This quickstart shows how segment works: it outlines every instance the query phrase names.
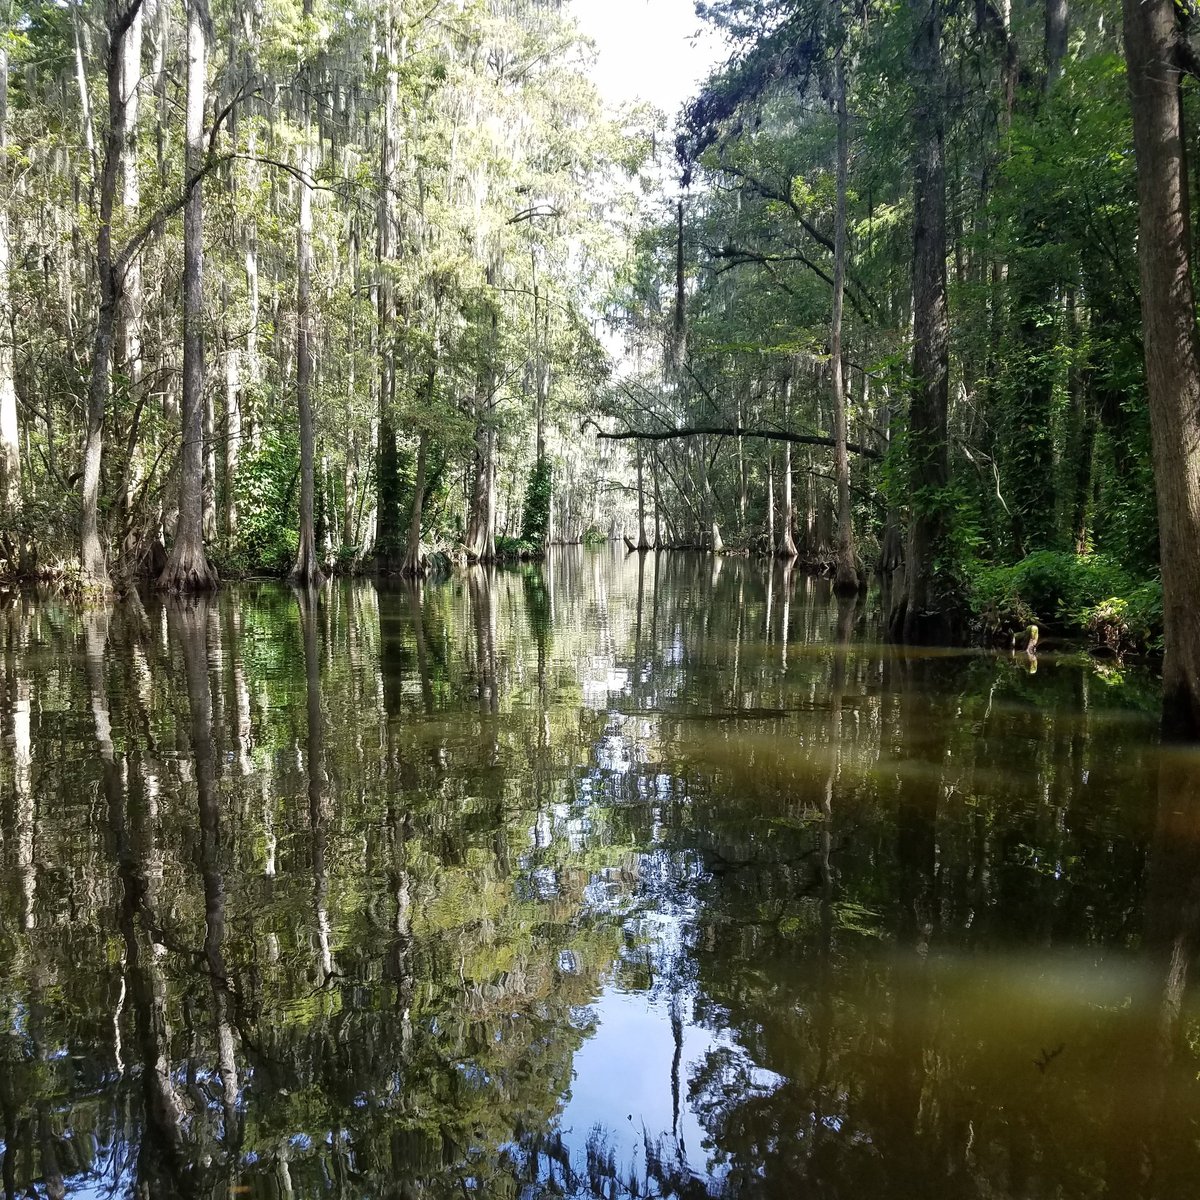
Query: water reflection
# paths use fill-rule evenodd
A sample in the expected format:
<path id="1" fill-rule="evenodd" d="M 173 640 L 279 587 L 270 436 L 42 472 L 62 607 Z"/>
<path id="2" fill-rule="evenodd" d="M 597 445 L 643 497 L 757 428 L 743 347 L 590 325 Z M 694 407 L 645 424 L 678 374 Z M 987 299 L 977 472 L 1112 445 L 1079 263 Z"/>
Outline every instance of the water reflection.
<path id="1" fill-rule="evenodd" d="M 874 605 L 833 600 L 822 582 L 739 559 L 565 552 L 540 569 L 473 570 L 446 582 L 381 588 L 356 581 L 309 594 L 249 585 L 208 601 L 81 612 L 52 597 L 10 599 L 0 611 L 0 1171 L 5 1195 L 538 1196 L 1190 1196 L 1200 1163 L 1200 1039 L 1190 977 L 1200 923 L 1200 755 L 1155 747 L 1153 679 L 1043 653 L 1035 676 L 1023 655 L 908 653 L 878 643 Z"/>

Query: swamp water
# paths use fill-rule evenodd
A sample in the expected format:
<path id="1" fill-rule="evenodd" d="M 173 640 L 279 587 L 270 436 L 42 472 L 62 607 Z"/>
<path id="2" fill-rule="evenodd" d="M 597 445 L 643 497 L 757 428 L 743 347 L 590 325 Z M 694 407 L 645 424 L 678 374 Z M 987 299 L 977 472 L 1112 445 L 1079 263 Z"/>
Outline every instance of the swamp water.
<path id="1" fill-rule="evenodd" d="M 418 588 L 335 582 L 314 603 L 281 586 L 228 586 L 211 602 L 81 611 L 52 598 L 9 597 L 0 604 L 0 1152 L 4 1196 L 405 1197 L 442 1196 L 1193 1197 L 1200 1188 L 1200 1014 L 1189 987 L 1200 928 L 1200 756 L 1156 747 L 1154 677 L 1082 659 L 900 650 L 879 644 L 876 605 L 836 603 L 823 582 L 735 559 L 602 551 L 557 551 L 543 568 L 471 573 Z"/>

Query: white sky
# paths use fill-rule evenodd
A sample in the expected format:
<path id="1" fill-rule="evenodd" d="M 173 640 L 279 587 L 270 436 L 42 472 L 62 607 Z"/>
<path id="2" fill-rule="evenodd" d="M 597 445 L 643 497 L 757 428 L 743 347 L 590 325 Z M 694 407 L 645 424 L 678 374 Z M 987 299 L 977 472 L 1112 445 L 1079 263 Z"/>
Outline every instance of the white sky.
<path id="1" fill-rule="evenodd" d="M 614 104 L 640 99 L 653 103 L 673 119 L 684 102 L 691 97 L 712 68 L 727 57 L 720 40 L 695 16 L 693 0 L 572 0 L 571 9 L 584 30 L 595 41 L 599 55 L 592 74 L 605 99 Z"/>

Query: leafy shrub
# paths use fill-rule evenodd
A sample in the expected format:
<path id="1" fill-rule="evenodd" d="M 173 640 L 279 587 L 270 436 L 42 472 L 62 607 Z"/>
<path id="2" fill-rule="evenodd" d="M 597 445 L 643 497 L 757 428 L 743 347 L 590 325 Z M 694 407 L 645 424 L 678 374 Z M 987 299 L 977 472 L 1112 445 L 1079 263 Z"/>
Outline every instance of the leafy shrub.
<path id="1" fill-rule="evenodd" d="M 1163 616 L 1161 583 L 1154 579 L 1135 588 L 1125 597 L 1113 596 L 1080 611 L 1076 616 L 1078 624 L 1086 630 L 1092 643 L 1118 654 L 1127 650 L 1159 646 L 1161 639 Z"/>
<path id="2" fill-rule="evenodd" d="M 1093 643 L 1117 652 L 1152 645 L 1162 623 L 1161 585 L 1156 581 L 1138 583 L 1120 564 L 1102 554 L 1079 555 L 1052 551 L 1038 551 L 1011 566 L 974 566 L 969 575 L 969 598 L 978 624 L 989 636 L 1037 624 L 1086 634 Z"/>
<path id="3" fill-rule="evenodd" d="M 275 430 L 266 430 L 258 449 L 244 457 L 238 473 L 238 530 L 230 561 L 221 565 L 234 571 L 286 573 L 294 560 L 297 547 L 298 510 L 296 485 L 299 467 L 299 455 L 295 435 L 282 436 Z"/>
<path id="4" fill-rule="evenodd" d="M 497 559 L 501 561 L 514 561 L 535 556 L 538 553 L 532 545 L 523 539 L 516 538 L 509 536 L 497 535 L 495 541 Z"/>
<path id="5" fill-rule="evenodd" d="M 542 457 L 533 465 L 527 485 L 522 523 L 521 540 L 533 546 L 540 546 L 544 544 L 548 530 L 552 492 L 552 468 L 548 458 Z"/>
<path id="6" fill-rule="evenodd" d="M 1102 555 L 1076 555 L 1051 551 L 1037 551 L 1013 565 L 978 567 L 970 577 L 970 596 L 973 610 L 986 627 L 999 628 L 1014 624 L 1053 623 L 1113 595 L 1129 590 L 1133 583 L 1118 565 Z"/>

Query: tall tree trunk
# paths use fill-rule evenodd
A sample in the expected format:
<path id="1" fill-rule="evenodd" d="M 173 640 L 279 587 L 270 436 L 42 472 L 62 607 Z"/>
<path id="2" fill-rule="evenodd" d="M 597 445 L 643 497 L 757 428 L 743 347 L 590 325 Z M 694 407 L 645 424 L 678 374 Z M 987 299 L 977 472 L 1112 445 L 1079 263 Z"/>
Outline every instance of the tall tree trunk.
<path id="1" fill-rule="evenodd" d="M 143 11 L 140 7 L 132 19 L 122 45 L 121 62 L 121 89 L 125 112 L 125 137 L 122 149 L 122 206 L 129 220 L 135 219 L 140 206 L 140 179 L 138 167 L 138 122 L 143 36 Z M 118 324 L 116 336 L 116 358 L 131 392 L 138 393 L 143 371 L 142 350 L 143 288 L 140 258 L 134 257 L 125 270 L 118 310 Z M 142 476 L 140 463 L 141 449 L 137 444 L 136 431 L 131 428 L 129 460 L 124 473 L 121 505 L 127 528 L 126 553 L 135 553 L 140 540 L 131 525 L 133 504 Z"/>
<path id="2" fill-rule="evenodd" d="M 203 183 L 198 179 L 191 187 L 184 209 L 184 252 L 183 275 L 184 307 L 182 425 L 178 523 L 170 558 L 159 580 L 159 586 L 172 591 L 207 591 L 218 587 L 219 577 L 206 558 L 203 533 L 204 503 L 204 374 L 202 329 L 203 313 Z M 205 155 L 204 112 L 206 89 L 206 48 L 200 0 L 187 0 L 187 38 L 186 161 L 189 180 L 199 172 Z"/>
<path id="3" fill-rule="evenodd" d="M 792 448 L 790 443 L 785 442 L 782 475 L 782 506 L 781 519 L 778 526 L 778 540 L 775 546 L 775 556 L 781 559 L 791 561 L 797 557 L 798 553 L 794 537 L 794 506 L 792 460 Z M 790 370 L 782 385 L 783 405 L 783 422 L 785 430 L 790 426 L 790 403 L 792 387 L 792 377 Z"/>
<path id="4" fill-rule="evenodd" d="M 775 515 L 776 508 L 775 495 L 774 446 L 768 448 L 767 467 L 767 494 L 768 552 L 773 554 L 775 545 L 775 530 L 776 526 Z"/>
<path id="5" fill-rule="evenodd" d="M 535 462 L 540 465 L 545 457 L 545 429 L 546 385 L 541 338 L 540 297 L 537 270 L 536 252 L 531 248 L 531 255 L 533 319 L 533 349 L 535 396 Z"/>
<path id="6" fill-rule="evenodd" d="M 241 396 L 240 410 L 243 436 L 248 439 L 252 448 L 257 449 L 259 442 L 258 432 L 260 421 L 256 409 L 261 378 L 261 361 L 259 352 L 258 327 L 260 308 L 257 221 L 252 219 L 246 223 L 244 231 L 244 259 L 247 288 L 248 319 L 245 350 L 246 390 Z M 252 161 L 247 164 L 247 190 L 250 196 L 257 198 L 258 174 L 256 164 Z M 249 154 L 252 160 L 257 153 L 257 133 L 252 128 L 249 144 Z M 227 475 L 227 487 L 231 488 L 236 476 L 232 482 Z"/>
<path id="7" fill-rule="evenodd" d="M 656 552 L 662 548 L 661 496 L 660 483 L 660 468 L 658 452 L 654 449 L 652 461 L 653 494 L 654 502 L 654 547 Z"/>
<path id="8" fill-rule="evenodd" d="M 1200 341 L 1197 336 L 1180 71 L 1177 62 L 1180 32 L 1173 0 L 1124 0 L 1124 31 L 1138 178 L 1141 309 L 1157 498 L 1164 613 L 1164 731 L 1173 736 L 1200 737 L 1200 503 Z"/>
<path id="9" fill-rule="evenodd" d="M 81 20 L 81 5 L 71 4 L 76 82 L 79 93 L 84 139 L 90 166 L 94 175 L 97 165 L 94 126 L 87 77 Z M 106 6 L 106 22 L 110 31 L 110 55 L 112 50 L 111 32 L 114 22 L 108 20 L 110 15 L 119 21 L 121 15 L 115 0 Z"/>
<path id="10" fill-rule="evenodd" d="M 204 472 L 202 498 L 202 530 L 205 544 L 210 545 L 216 541 L 218 534 L 217 511 L 217 471 L 215 426 L 216 420 L 214 394 L 212 388 L 206 388 L 204 393 L 203 422 Z"/>
<path id="11" fill-rule="evenodd" d="M 952 631 L 957 599 L 946 547 L 949 523 L 948 386 L 948 328 L 946 298 L 946 210 L 944 144 L 944 83 L 941 48 L 942 0 L 912 0 L 916 27 L 913 57 L 915 77 L 913 223 L 913 300 L 914 310 L 913 381 L 908 437 L 910 521 L 903 590 L 899 590 L 889 621 L 891 637 L 910 643 L 945 641 Z"/>
<path id="12" fill-rule="evenodd" d="M 684 199 L 681 194 L 677 202 L 676 258 L 675 299 L 672 317 L 671 364 L 673 371 L 677 374 L 681 372 L 687 356 L 687 325 L 686 300 Z"/>
<path id="13" fill-rule="evenodd" d="M 423 429 L 419 436 L 412 502 L 404 561 L 402 567 L 402 574 L 410 576 L 422 575 L 426 569 L 421 549 L 421 532 L 428 472 L 428 434 Z"/>
<path id="14" fill-rule="evenodd" d="M 126 107 L 122 80 L 123 44 L 131 23 L 141 8 L 141 0 L 131 0 L 127 7 L 121 7 L 117 0 L 109 0 L 105 11 L 109 45 L 106 64 L 107 98 L 109 117 L 100 181 L 96 260 L 100 297 L 92 350 L 81 483 L 81 573 L 86 586 L 106 591 L 110 584 L 106 557 L 100 541 L 99 512 L 103 447 L 103 428 L 109 399 L 111 360 L 121 286 L 113 256 L 111 228 L 120 166 L 126 135 Z"/>
<path id="15" fill-rule="evenodd" d="M 636 444 L 638 523 L 638 535 L 637 549 L 641 552 L 649 549 L 646 527 L 644 474 L 643 457 L 644 453 L 641 441 Z"/>
<path id="16" fill-rule="evenodd" d="M 0 348 L 0 529 L 11 529 L 14 510 L 20 499 L 20 455 L 13 354 L 13 325 L 10 319 L 9 296 L 9 267 L 10 257 L 8 205 L 0 203 Z M 0 42 L 0 185 L 6 188 L 10 178 L 7 166 L 7 116 L 8 64 L 7 45 Z"/>
<path id="17" fill-rule="evenodd" d="M 498 317 L 494 294 L 496 271 L 495 264 L 489 264 L 486 277 L 489 291 L 488 339 L 478 371 L 474 406 L 476 423 L 474 465 L 467 537 L 467 556 L 474 561 L 492 561 L 495 557 L 495 523 L 496 431 L 490 418 L 496 387 L 496 364 Z"/>
<path id="18" fill-rule="evenodd" d="M 496 487 L 497 465 L 495 460 L 497 436 L 495 427 L 479 416 L 475 436 L 474 473 L 470 503 L 470 516 L 467 537 L 467 553 L 471 561 L 486 562 L 495 559 Z"/>
<path id="19" fill-rule="evenodd" d="M 846 97 L 846 75 L 844 47 L 839 46 L 836 56 L 834 81 L 837 124 L 834 275 L 831 329 L 831 385 L 834 423 L 835 461 L 837 496 L 837 543 L 834 587 L 837 592 L 844 594 L 858 591 L 858 575 L 853 527 L 847 443 L 847 410 L 842 343 L 842 334 L 847 247 L 848 117 Z"/>
<path id="20" fill-rule="evenodd" d="M 299 547 L 290 577 L 292 582 L 306 586 L 319 585 L 322 579 L 318 558 L 314 531 L 315 446 L 311 391 L 312 369 L 312 316 L 311 311 L 312 233 L 313 229 L 311 176 L 312 164 L 311 149 L 306 145 L 301 155 L 299 213 L 297 240 L 297 388 L 301 449 L 301 479 Z"/>
<path id="21" fill-rule="evenodd" d="M 384 32 L 386 67 L 386 77 L 380 152 L 379 197 L 377 211 L 377 307 L 380 359 L 377 462 L 376 471 L 377 510 L 375 540 L 379 567 L 387 572 L 399 566 L 400 533 L 400 507 L 395 418 L 394 412 L 396 373 L 396 308 L 389 264 L 396 252 L 397 220 L 396 216 L 395 183 L 398 167 L 399 110 L 398 55 L 393 9 L 390 2 L 386 7 Z"/>
<path id="22" fill-rule="evenodd" d="M 227 551 L 232 550 L 238 530 L 237 487 L 238 472 L 244 429 L 242 383 L 240 369 L 240 355 L 232 335 L 232 330 L 226 325 L 226 342 L 224 358 L 225 378 L 224 509 L 224 530 Z M 231 291 L 226 281 L 222 288 L 222 307 L 228 314 L 232 304 Z"/>
<path id="23" fill-rule="evenodd" d="M 1045 92 L 1050 93 L 1062 73 L 1062 63 L 1067 51 L 1068 43 L 1068 0 L 1045 0 Z"/>

